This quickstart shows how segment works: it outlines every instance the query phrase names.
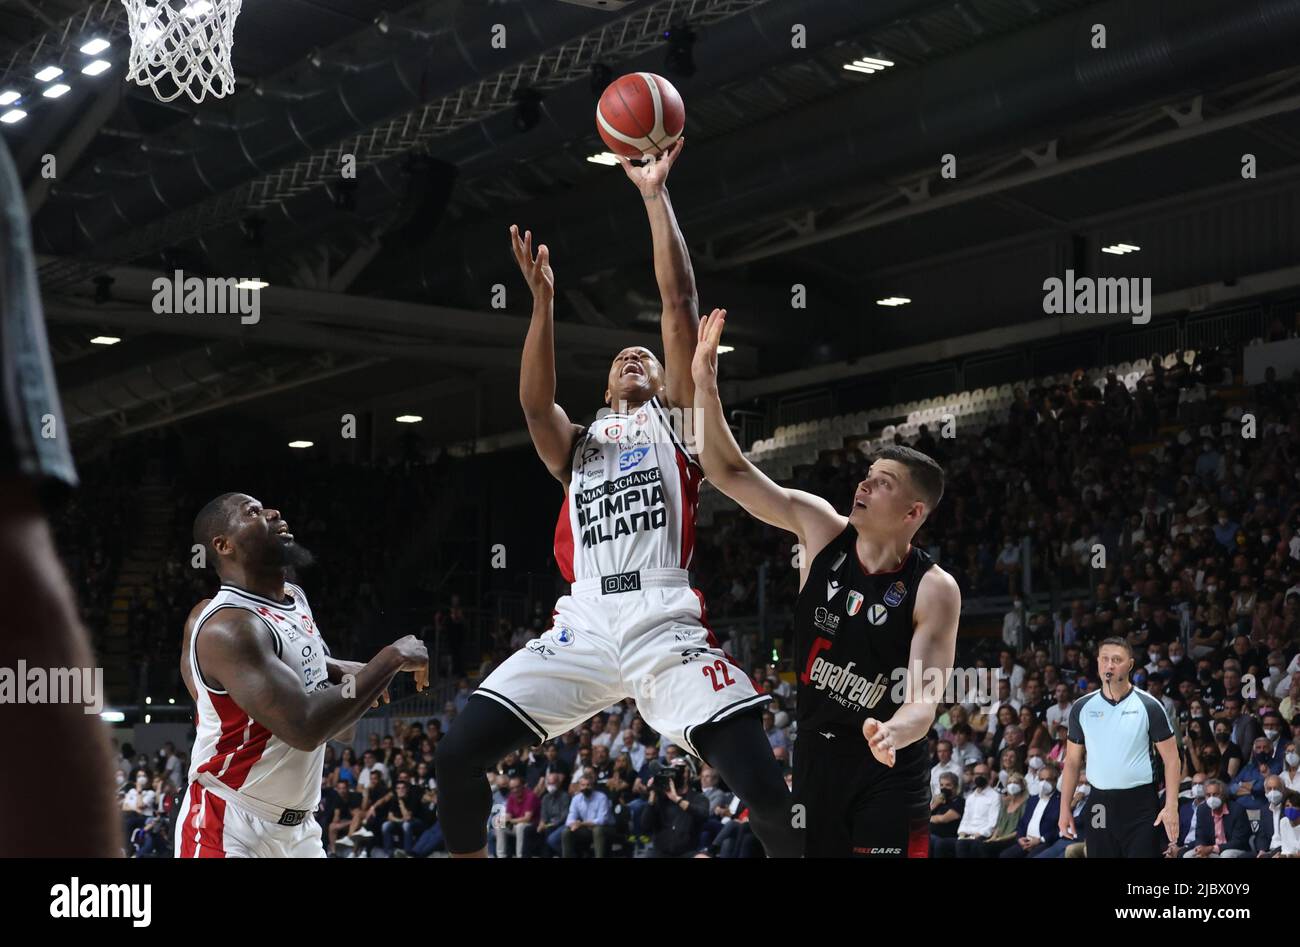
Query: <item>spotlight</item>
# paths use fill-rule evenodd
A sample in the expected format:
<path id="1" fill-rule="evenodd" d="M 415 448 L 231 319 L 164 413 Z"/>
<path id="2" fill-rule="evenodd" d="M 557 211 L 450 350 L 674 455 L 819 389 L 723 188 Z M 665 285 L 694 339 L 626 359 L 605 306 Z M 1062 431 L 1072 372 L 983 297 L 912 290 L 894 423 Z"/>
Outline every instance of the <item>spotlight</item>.
<path id="1" fill-rule="evenodd" d="M 664 37 L 667 42 L 667 53 L 665 59 L 665 69 L 669 75 L 680 78 L 688 78 L 694 75 L 696 70 L 693 58 L 693 47 L 696 37 L 694 32 L 686 23 L 669 27 L 664 33 Z"/>
<path id="2" fill-rule="evenodd" d="M 612 68 L 603 62 L 593 62 L 590 67 L 590 88 L 593 95 L 599 97 L 613 80 L 614 76 Z"/>
<path id="3" fill-rule="evenodd" d="M 516 102 L 514 121 L 515 128 L 521 132 L 526 132 L 537 126 L 540 120 L 540 104 L 543 96 L 535 90 L 530 88 L 518 89 L 513 95 Z"/>
<path id="4" fill-rule="evenodd" d="M 98 304 L 109 302 L 112 298 L 111 287 L 115 281 L 113 277 L 106 275 L 102 275 L 95 277 L 92 281 L 95 287 L 94 296 L 94 302 Z"/>

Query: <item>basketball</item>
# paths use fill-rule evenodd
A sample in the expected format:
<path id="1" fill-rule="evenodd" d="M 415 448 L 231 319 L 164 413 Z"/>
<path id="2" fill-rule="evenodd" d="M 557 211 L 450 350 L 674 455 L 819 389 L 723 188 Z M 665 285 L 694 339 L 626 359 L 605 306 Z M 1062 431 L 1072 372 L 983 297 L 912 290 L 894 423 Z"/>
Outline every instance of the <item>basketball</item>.
<path id="1" fill-rule="evenodd" d="M 659 154 L 668 150 L 681 135 L 684 128 L 685 112 L 680 94 L 667 79 L 651 73 L 639 72 L 621 76 L 606 88 L 599 101 L 597 111 L 597 128 L 602 138 L 611 151 L 620 156 L 637 157 Z"/>

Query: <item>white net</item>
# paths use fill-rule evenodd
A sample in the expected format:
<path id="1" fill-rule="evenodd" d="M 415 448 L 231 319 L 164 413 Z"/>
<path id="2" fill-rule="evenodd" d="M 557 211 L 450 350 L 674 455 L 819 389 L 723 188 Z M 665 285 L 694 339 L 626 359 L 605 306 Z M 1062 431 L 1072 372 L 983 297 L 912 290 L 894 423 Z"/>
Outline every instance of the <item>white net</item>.
<path id="1" fill-rule="evenodd" d="M 170 101 L 184 94 L 198 104 L 208 95 L 218 99 L 235 90 L 235 79 L 230 57 L 235 25 L 243 0 L 122 0 L 128 12 L 128 24 L 131 41 L 128 80 L 150 88 L 161 101 Z"/>

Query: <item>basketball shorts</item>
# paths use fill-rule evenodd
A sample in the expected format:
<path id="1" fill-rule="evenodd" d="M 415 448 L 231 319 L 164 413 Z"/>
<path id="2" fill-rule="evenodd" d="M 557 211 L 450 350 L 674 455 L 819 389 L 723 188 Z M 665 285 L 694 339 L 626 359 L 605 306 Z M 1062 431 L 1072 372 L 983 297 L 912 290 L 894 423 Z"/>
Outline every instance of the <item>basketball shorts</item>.
<path id="1" fill-rule="evenodd" d="M 254 812 L 232 799 L 217 794 L 196 781 L 191 783 L 186 798 L 186 808 L 179 816 L 174 834 L 175 858 L 326 858 L 322 840 L 322 832 L 313 812 L 308 811 L 296 825 L 282 825 Z"/>
<path id="2" fill-rule="evenodd" d="M 928 773 L 923 744 L 907 747 L 898 753 L 893 769 L 877 763 L 860 731 L 836 732 L 832 737 L 802 725 L 794 751 L 793 797 L 805 824 L 805 857 L 923 858 L 929 856 L 929 808 Z"/>
<path id="3" fill-rule="evenodd" d="M 49 355 L 35 269 L 34 256 L 23 190 L 7 147 L 0 138 L 0 479 L 20 477 L 33 480 L 43 489 L 47 499 L 56 499 L 77 481 Z"/>
<path id="4" fill-rule="evenodd" d="M 484 680 L 475 693 L 501 703 L 535 733 L 538 743 L 554 738 L 624 698 L 632 698 L 648 726 L 699 757 L 690 737 L 696 728 L 749 711 L 761 712 L 771 699 L 722 651 L 708 626 L 702 597 L 690 587 L 685 569 L 653 569 L 612 577 L 575 581 L 570 594 L 558 599 L 551 628 L 511 656 Z"/>
<path id="5" fill-rule="evenodd" d="M 1154 825 L 1160 806 L 1157 787 L 1154 782 L 1126 789 L 1105 790 L 1094 787 L 1081 817 L 1089 819 L 1086 840 L 1087 858 L 1156 858 L 1162 855 L 1169 841 L 1163 829 Z"/>

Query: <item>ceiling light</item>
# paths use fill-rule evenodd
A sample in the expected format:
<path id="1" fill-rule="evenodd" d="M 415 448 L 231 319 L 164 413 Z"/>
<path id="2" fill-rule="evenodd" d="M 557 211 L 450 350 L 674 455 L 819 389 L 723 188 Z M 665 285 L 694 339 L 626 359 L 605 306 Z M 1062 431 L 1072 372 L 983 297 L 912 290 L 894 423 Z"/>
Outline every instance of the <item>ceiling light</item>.
<path id="1" fill-rule="evenodd" d="M 260 290 L 268 287 L 270 284 L 257 278 L 249 278 L 238 281 L 235 288 L 250 290 Z"/>
<path id="2" fill-rule="evenodd" d="M 717 347 L 717 354 L 726 354 L 734 351 L 734 346 L 719 344 Z"/>
<path id="3" fill-rule="evenodd" d="M 10 105 L 21 98 L 20 94 L 17 92 L 10 89 L 0 93 L 0 106 Z"/>
<path id="4" fill-rule="evenodd" d="M 0 122 L 7 124 L 13 124 L 25 118 L 27 114 L 24 110 L 14 109 L 0 115 Z"/>
<path id="5" fill-rule="evenodd" d="M 892 61 L 875 57 L 862 57 L 842 66 L 846 70 L 869 74 L 880 72 L 896 64 Z"/>
<path id="6" fill-rule="evenodd" d="M 62 69 L 56 66 L 51 65 L 46 67 L 35 74 L 35 78 L 39 81 L 43 82 L 47 82 L 55 78 L 63 73 Z"/>
<path id="7" fill-rule="evenodd" d="M 58 83 L 47 88 L 43 93 L 44 97 L 55 98 L 60 97 L 70 91 L 70 86 L 62 83 Z"/>
<path id="8" fill-rule="evenodd" d="M 289 447 L 297 449 L 304 449 L 314 446 L 314 442 L 306 440 L 296 440 L 288 443 Z"/>
<path id="9" fill-rule="evenodd" d="M 122 340 L 118 337 L 106 336 L 96 336 L 90 340 L 91 344 L 106 345 L 113 345 L 118 343 Z"/>
<path id="10" fill-rule="evenodd" d="M 1139 246 L 1123 243 L 1117 243 L 1110 246 L 1102 248 L 1102 252 L 1117 255 L 1121 255 L 1132 252 L 1135 252 L 1141 249 Z"/>
<path id="11" fill-rule="evenodd" d="M 882 306 L 898 306 L 908 304 L 912 301 L 910 298 L 892 296 L 876 300 L 876 304 Z"/>
<path id="12" fill-rule="evenodd" d="M 92 62 L 82 69 L 82 73 L 90 76 L 98 75 L 112 67 L 109 61 L 100 59 Z"/>
<path id="13" fill-rule="evenodd" d="M 80 47 L 80 51 L 87 55 L 96 55 L 109 48 L 111 44 L 107 41 L 99 37 L 96 37 Z"/>
<path id="14" fill-rule="evenodd" d="M 619 164 L 617 156 L 610 152 L 601 152 L 587 157 L 587 161 L 593 163 L 613 166 Z"/>
<path id="15" fill-rule="evenodd" d="M 413 415 L 400 415 L 395 418 L 395 421 L 402 423 L 417 423 L 423 420 L 423 416 Z"/>

